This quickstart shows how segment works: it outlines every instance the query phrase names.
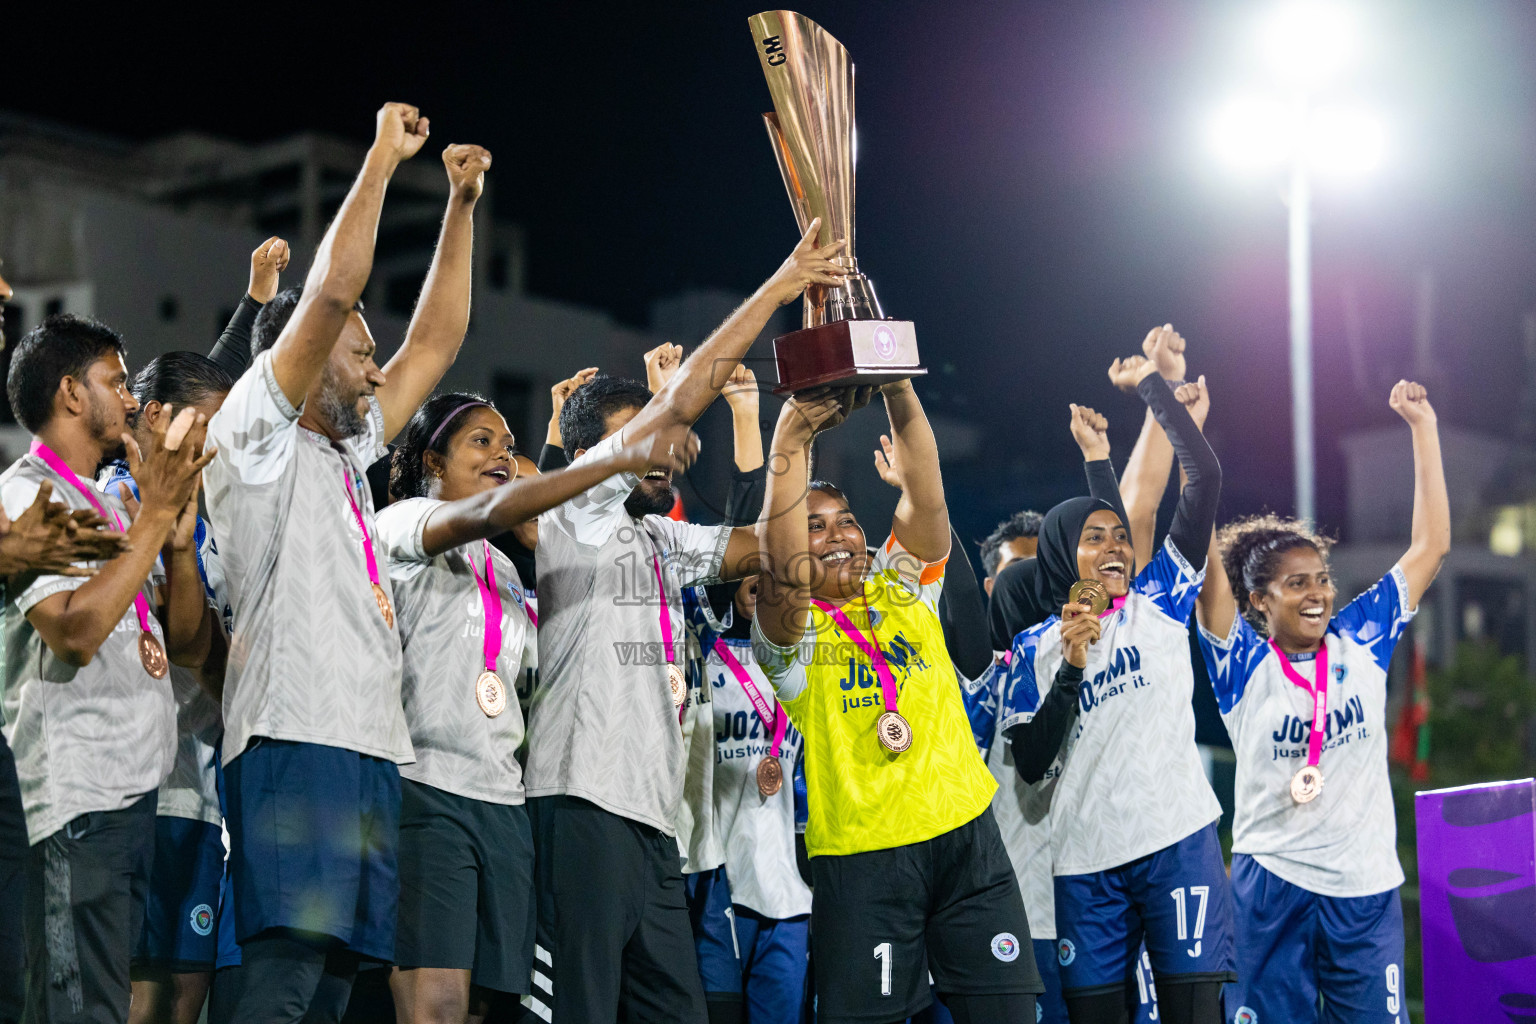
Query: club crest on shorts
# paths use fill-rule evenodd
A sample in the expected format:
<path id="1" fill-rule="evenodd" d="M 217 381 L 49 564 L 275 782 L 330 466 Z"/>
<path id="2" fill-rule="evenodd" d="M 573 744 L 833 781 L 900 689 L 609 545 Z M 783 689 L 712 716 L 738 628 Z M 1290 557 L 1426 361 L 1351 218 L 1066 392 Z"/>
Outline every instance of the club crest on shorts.
<path id="1" fill-rule="evenodd" d="M 993 937 L 990 944 L 992 953 L 996 959 L 1005 963 L 1014 961 L 1018 958 L 1020 951 L 1020 945 L 1015 935 L 1007 932 L 1002 932 Z"/>
<path id="2" fill-rule="evenodd" d="M 1064 967 L 1070 965 L 1075 959 L 1076 952 L 1075 947 L 1071 940 L 1063 938 L 1058 940 L 1057 945 L 1057 953 L 1059 965 Z"/>
<path id="3" fill-rule="evenodd" d="M 197 905 L 192 911 L 189 918 L 190 926 L 197 935 L 208 936 L 212 931 L 214 920 L 213 910 L 207 903 Z"/>
<path id="4" fill-rule="evenodd" d="M 1246 1006 L 1240 1006 L 1236 1012 L 1234 1019 L 1234 1024 L 1257 1024 L 1258 1020 L 1257 1014 L 1250 1008 Z"/>

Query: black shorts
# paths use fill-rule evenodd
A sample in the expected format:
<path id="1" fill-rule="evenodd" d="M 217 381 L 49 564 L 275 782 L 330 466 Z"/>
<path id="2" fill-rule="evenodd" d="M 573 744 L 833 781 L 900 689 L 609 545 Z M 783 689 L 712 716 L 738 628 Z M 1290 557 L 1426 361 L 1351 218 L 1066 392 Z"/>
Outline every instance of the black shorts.
<path id="1" fill-rule="evenodd" d="M 1038 994 L 1045 990 L 1035 965 L 1029 928 L 1020 890 L 990 807 L 971 822 L 928 841 L 860 854 L 811 857 L 813 880 L 812 944 L 820 1022 L 890 1022 L 912 1016 L 930 1003 L 929 973 L 941 995 Z"/>
<path id="2" fill-rule="evenodd" d="M 632 1024 L 707 1024 L 707 1012 L 686 900 L 677 839 L 654 828 L 573 797 L 547 795 L 528 802 L 537 847 L 538 945 L 533 976 L 533 1009 L 554 1024 L 593 1024 L 623 1019 Z"/>
<path id="3" fill-rule="evenodd" d="M 494 991 L 529 993 L 534 941 L 533 842 L 525 806 L 503 805 L 461 796 L 403 778 L 398 854 L 400 890 L 394 959 L 403 968 L 470 969 L 472 983 Z"/>

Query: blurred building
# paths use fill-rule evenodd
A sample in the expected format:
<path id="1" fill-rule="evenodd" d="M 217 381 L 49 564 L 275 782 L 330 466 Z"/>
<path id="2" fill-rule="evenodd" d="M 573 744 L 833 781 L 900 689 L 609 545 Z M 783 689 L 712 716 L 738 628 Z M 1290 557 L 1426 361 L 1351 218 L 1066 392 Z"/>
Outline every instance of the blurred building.
<path id="1" fill-rule="evenodd" d="M 1461 641 L 1493 641 L 1503 652 L 1521 657 L 1532 675 L 1536 676 L 1536 490 L 1536 314 L 1526 320 L 1526 392 L 1521 415 L 1507 435 L 1493 436 L 1455 427 L 1441 414 L 1440 433 L 1452 515 L 1453 546 L 1437 579 L 1425 598 L 1414 626 L 1431 664 L 1447 664 Z M 1405 552 L 1410 539 L 1413 499 L 1413 455 L 1408 429 L 1402 424 L 1355 433 L 1341 439 L 1347 470 L 1348 543 L 1337 546 L 1331 562 L 1341 595 L 1352 595 L 1373 584 Z"/>

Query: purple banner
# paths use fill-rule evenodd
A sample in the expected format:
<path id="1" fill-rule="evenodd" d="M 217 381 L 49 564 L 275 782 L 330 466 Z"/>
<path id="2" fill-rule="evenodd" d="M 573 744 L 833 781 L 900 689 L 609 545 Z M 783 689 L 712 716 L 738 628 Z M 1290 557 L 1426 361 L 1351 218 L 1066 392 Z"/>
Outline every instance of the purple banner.
<path id="1" fill-rule="evenodd" d="M 1436 1024 L 1483 1024 L 1508 1021 L 1536 1023 L 1536 812 L 1536 785 L 1529 779 L 1416 794 L 1425 1009 L 1425 1019 Z"/>

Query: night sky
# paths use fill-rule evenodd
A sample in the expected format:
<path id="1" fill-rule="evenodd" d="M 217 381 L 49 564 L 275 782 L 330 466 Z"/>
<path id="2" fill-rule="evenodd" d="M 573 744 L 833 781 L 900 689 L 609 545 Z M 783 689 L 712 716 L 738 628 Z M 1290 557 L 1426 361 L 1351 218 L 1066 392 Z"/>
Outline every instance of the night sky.
<path id="1" fill-rule="evenodd" d="M 920 389 L 931 409 L 975 421 L 986 433 L 984 465 L 957 472 L 957 484 L 985 498 L 961 519 L 970 528 L 1077 485 L 1079 457 L 1066 431 L 1066 403 L 1074 398 L 1105 410 L 1122 457 L 1141 419 L 1139 402 L 1111 392 L 1102 374 L 1112 356 L 1135 351 L 1148 326 L 1170 320 L 1190 339 L 1191 371 L 1208 373 L 1216 399 L 1209 432 L 1228 472 L 1222 515 L 1291 506 L 1284 213 L 1279 174 L 1235 176 L 1212 158 L 1202 127 L 1219 100 L 1262 82 L 1249 38 L 1258 3 L 843 2 L 800 8 L 841 39 L 858 64 L 858 253 L 889 314 L 914 320 L 930 375 Z M 640 325 L 652 300 L 694 285 L 750 291 L 794 243 L 794 223 L 758 116 L 770 103 L 745 21 L 758 7 L 723 0 L 694 4 L 428 3 L 381 15 L 377 5 L 203 5 L 177 17 L 66 4 L 14 3 L 5 15 L 0 107 L 133 139 L 191 128 L 254 141 L 315 128 L 366 141 L 381 100 L 409 100 L 432 118 L 434 142 L 481 142 L 494 152 L 495 215 L 527 227 L 530 291 L 603 308 Z M 1343 467 L 1334 437 L 1355 426 L 1389 424 L 1388 385 L 1411 370 L 1414 281 L 1421 269 L 1435 273 L 1437 376 L 1428 380 L 1443 422 L 1508 432 L 1521 388 L 1520 314 L 1536 306 L 1536 6 L 1522 0 L 1400 0 L 1352 5 L 1367 33 L 1358 67 L 1340 88 L 1385 112 L 1392 146 L 1384 167 L 1358 182 L 1318 185 L 1315 238 L 1320 520 L 1342 526 Z M 1347 357 L 1344 292 L 1356 294 L 1367 365 L 1362 381 Z"/>

